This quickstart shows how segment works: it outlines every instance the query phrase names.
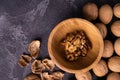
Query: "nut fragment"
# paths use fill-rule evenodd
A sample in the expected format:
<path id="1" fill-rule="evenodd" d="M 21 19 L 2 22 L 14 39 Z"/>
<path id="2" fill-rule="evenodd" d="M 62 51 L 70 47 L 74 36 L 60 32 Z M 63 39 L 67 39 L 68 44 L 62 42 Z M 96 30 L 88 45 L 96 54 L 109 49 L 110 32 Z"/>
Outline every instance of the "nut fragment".
<path id="1" fill-rule="evenodd" d="M 120 38 L 119 38 L 115 41 L 114 46 L 114 47 L 116 54 L 120 56 Z"/>
<path id="2" fill-rule="evenodd" d="M 31 56 L 24 54 L 22 55 L 21 56 L 19 60 L 18 61 L 19 66 L 20 64 L 20 67 L 24 67 L 28 65 L 32 59 Z"/>
<path id="3" fill-rule="evenodd" d="M 51 75 L 52 79 L 55 80 L 62 80 L 62 79 L 64 75 L 63 73 L 58 71 L 59 72 L 53 72 Z"/>
<path id="4" fill-rule="evenodd" d="M 28 50 L 31 54 L 31 55 L 34 59 L 38 57 L 40 49 L 40 41 L 39 40 L 36 40 L 32 41 L 29 45 Z"/>
<path id="5" fill-rule="evenodd" d="M 38 76 L 34 74 L 31 74 L 27 76 L 23 79 L 26 80 L 41 80 Z"/>
<path id="6" fill-rule="evenodd" d="M 118 73 L 111 73 L 107 76 L 107 80 L 120 80 L 120 74 Z"/>
<path id="7" fill-rule="evenodd" d="M 120 18 L 120 3 L 117 3 L 113 8 L 114 14 L 116 17 Z"/>
<path id="8" fill-rule="evenodd" d="M 108 68 L 106 62 L 103 60 L 102 60 L 93 68 L 93 72 L 94 72 L 96 76 L 100 77 L 105 76 L 108 72 Z"/>
<path id="9" fill-rule="evenodd" d="M 64 54 L 66 54 L 66 58 L 70 61 L 73 61 L 78 59 L 80 55 L 81 56 L 86 56 L 88 51 L 91 47 L 91 44 L 86 35 L 84 32 L 85 31 L 79 30 L 81 31 L 77 31 L 70 33 L 67 34 L 66 37 L 61 43 L 64 47 L 66 53 Z"/>
<path id="10" fill-rule="evenodd" d="M 114 22 L 113 23 L 111 26 L 111 30 L 113 34 L 117 37 L 120 37 L 120 20 L 118 20 Z"/>
<path id="11" fill-rule="evenodd" d="M 41 78 L 41 80 L 53 80 L 51 76 L 51 75 L 48 74 L 48 72 L 44 72 L 40 74 Z"/>
<path id="12" fill-rule="evenodd" d="M 101 21 L 105 24 L 107 24 L 111 21 L 113 16 L 113 12 L 111 6 L 107 4 L 106 4 L 102 6 L 101 7 L 99 10 L 99 17 Z"/>
<path id="13" fill-rule="evenodd" d="M 107 58 L 111 57 L 113 55 L 114 51 L 113 45 L 111 41 L 107 40 L 104 40 L 104 51 L 102 57 Z"/>
<path id="14" fill-rule="evenodd" d="M 103 38 L 104 39 L 107 35 L 107 29 L 105 24 L 101 23 L 97 23 L 95 24 L 101 33 L 101 34 Z"/>
<path id="15" fill-rule="evenodd" d="M 55 65 L 52 61 L 53 60 L 45 59 L 42 61 L 43 64 L 47 69 L 52 71 L 54 69 Z"/>
<path id="16" fill-rule="evenodd" d="M 83 14 L 84 18 L 91 21 L 97 19 L 98 15 L 98 8 L 96 4 L 94 3 L 88 2 L 90 3 L 85 4 L 83 7 Z"/>
<path id="17" fill-rule="evenodd" d="M 77 80 L 92 80 L 92 76 L 90 72 L 89 71 L 87 72 L 82 74 L 76 73 L 75 76 Z"/>
<path id="18" fill-rule="evenodd" d="M 108 66 L 111 71 L 116 72 L 120 72 L 120 57 L 118 56 L 115 56 L 111 57 L 108 61 Z"/>
<path id="19" fill-rule="evenodd" d="M 36 74 L 40 74 L 42 71 L 43 70 L 45 69 L 45 66 L 42 64 L 40 60 L 35 60 L 32 64 L 31 68 L 32 72 Z"/>

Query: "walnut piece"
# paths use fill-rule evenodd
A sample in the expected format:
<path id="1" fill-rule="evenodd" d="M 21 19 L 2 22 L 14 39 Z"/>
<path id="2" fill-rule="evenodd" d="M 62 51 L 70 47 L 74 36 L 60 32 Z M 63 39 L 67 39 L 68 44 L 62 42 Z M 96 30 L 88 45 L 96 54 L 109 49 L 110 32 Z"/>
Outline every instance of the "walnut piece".
<path id="1" fill-rule="evenodd" d="M 22 55 L 21 56 L 19 60 L 18 61 L 19 66 L 20 64 L 20 67 L 24 67 L 28 65 L 32 59 L 31 56 L 24 54 Z"/>
<path id="2" fill-rule="evenodd" d="M 42 63 L 47 69 L 52 71 L 54 69 L 55 65 L 52 61 L 53 60 L 45 59 L 42 61 Z"/>
<path id="3" fill-rule="evenodd" d="M 32 64 L 31 68 L 32 72 L 36 74 L 40 74 L 45 68 L 45 67 L 40 60 L 35 60 Z"/>
<path id="4" fill-rule="evenodd" d="M 38 76 L 34 74 L 31 74 L 27 76 L 23 79 L 26 80 L 41 80 Z"/>
<path id="5" fill-rule="evenodd" d="M 89 49 L 91 49 L 91 44 L 86 35 L 84 32 L 85 31 L 79 30 L 81 31 L 77 31 L 70 33 L 68 33 L 61 43 L 61 44 L 64 48 L 66 57 L 69 61 L 74 61 L 78 59 L 80 57 L 78 56 L 83 56 L 83 57 L 87 55 Z"/>
<path id="6" fill-rule="evenodd" d="M 31 54 L 31 55 L 34 59 L 38 57 L 40 49 L 40 41 L 39 40 L 36 40 L 32 41 L 29 45 L 28 50 Z"/>

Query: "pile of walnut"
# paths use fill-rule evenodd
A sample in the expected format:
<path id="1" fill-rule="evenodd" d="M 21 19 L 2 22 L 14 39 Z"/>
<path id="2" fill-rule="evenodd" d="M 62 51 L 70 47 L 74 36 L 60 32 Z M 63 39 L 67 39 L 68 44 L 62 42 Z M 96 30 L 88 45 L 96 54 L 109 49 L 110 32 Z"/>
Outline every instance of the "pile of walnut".
<path id="1" fill-rule="evenodd" d="M 62 80 L 62 79 L 64 75 L 62 72 L 56 71 L 58 72 L 52 72 L 50 75 L 48 72 L 44 72 L 46 69 L 50 71 L 54 71 L 53 70 L 55 66 L 55 65 L 52 61 L 52 60 L 45 58 L 47 59 L 41 60 L 37 60 L 40 50 L 40 41 L 39 40 L 35 40 L 33 41 L 29 44 L 28 51 L 30 52 L 30 56 L 29 54 L 25 54 L 21 55 L 20 59 L 18 61 L 18 65 L 19 63 L 20 67 L 24 67 L 28 65 L 29 65 L 29 64 L 32 60 L 33 57 L 34 61 L 32 62 L 31 71 L 32 69 L 32 74 L 29 75 L 24 78 L 24 80 Z"/>
<path id="2" fill-rule="evenodd" d="M 107 76 L 106 79 L 107 80 L 120 80 L 120 3 L 118 3 L 112 8 L 109 4 L 105 4 L 100 7 L 98 11 L 98 9 L 97 5 L 94 3 L 88 2 L 90 3 L 85 4 L 83 7 L 83 12 L 84 18 L 90 21 L 93 21 L 97 19 L 99 15 L 99 20 L 102 22 L 95 23 L 96 26 L 99 30 L 100 31 L 104 41 L 104 51 L 102 57 L 102 58 L 99 62 L 92 70 L 96 76 L 100 77 Z M 76 76 L 77 80 L 92 80 L 91 76 L 89 72 L 88 72 L 86 73 L 85 73 L 81 75 L 76 74 Z M 114 19 L 113 18 L 113 13 L 116 18 L 117 18 L 116 21 L 112 22 L 112 24 L 108 24 L 113 20 L 111 19 L 116 20 Z M 112 34 L 112 37 L 111 35 L 111 34 L 106 34 L 108 33 L 106 25 L 107 27 L 108 25 L 108 30 L 111 30 Z M 107 35 L 110 36 L 111 36 L 111 38 L 108 38 L 112 40 L 108 40 Z M 113 41 L 113 39 L 116 39 L 116 40 Z M 114 34 L 114 38 L 113 37 Z"/>
<path id="3" fill-rule="evenodd" d="M 61 41 L 61 45 L 65 46 L 64 47 L 65 53 L 66 53 L 66 57 L 69 61 L 73 61 L 77 60 L 81 55 L 83 57 L 87 55 L 88 51 L 91 47 L 91 44 L 84 31 L 80 30 L 81 31 L 77 31 L 70 33 L 68 33 L 65 38 Z"/>

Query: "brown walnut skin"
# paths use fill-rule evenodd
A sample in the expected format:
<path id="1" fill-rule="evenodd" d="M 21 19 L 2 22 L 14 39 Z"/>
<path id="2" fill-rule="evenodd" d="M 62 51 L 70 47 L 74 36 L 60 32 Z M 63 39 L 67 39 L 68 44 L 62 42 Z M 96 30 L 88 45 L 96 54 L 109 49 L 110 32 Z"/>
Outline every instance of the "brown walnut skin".
<path id="1" fill-rule="evenodd" d="M 120 56 L 115 56 L 111 57 L 108 61 L 108 66 L 111 71 L 116 72 L 120 72 Z"/>
<path id="2" fill-rule="evenodd" d="M 119 38 L 115 41 L 114 46 L 114 47 L 116 54 L 120 56 L 120 38 Z"/>
<path id="3" fill-rule="evenodd" d="M 111 23 L 110 22 L 112 19 L 113 15 L 113 11 L 110 5 L 106 4 L 102 6 L 101 6 L 99 10 L 99 18 L 101 21 L 102 22 L 105 24 Z"/>
<path id="4" fill-rule="evenodd" d="M 104 49 L 102 57 L 107 58 L 111 57 L 112 56 L 114 52 L 114 48 L 112 42 L 109 40 L 104 40 Z"/>
<path id="5" fill-rule="evenodd" d="M 98 8 L 96 4 L 94 3 L 88 2 L 90 3 L 85 4 L 83 7 L 83 14 L 84 18 L 90 21 L 96 20 L 98 16 Z"/>
<path id="6" fill-rule="evenodd" d="M 26 80 L 41 80 L 38 76 L 34 74 L 31 74 L 27 76 L 23 79 Z"/>
<path id="7" fill-rule="evenodd" d="M 120 80 L 120 74 L 118 73 L 111 73 L 107 76 L 107 80 Z"/>
<path id="8" fill-rule="evenodd" d="M 107 29 L 105 24 L 101 23 L 97 23 L 94 25 L 96 25 L 100 32 L 103 38 L 104 39 L 107 35 Z"/>
<path id="9" fill-rule="evenodd" d="M 114 15 L 118 18 L 120 18 L 120 3 L 117 3 L 113 8 Z"/>
<path id="10" fill-rule="evenodd" d="M 82 74 L 76 73 L 75 76 L 77 80 L 92 80 L 92 76 L 90 72 L 89 71 L 87 72 Z"/>
<path id="11" fill-rule="evenodd" d="M 120 20 L 118 20 L 114 22 L 113 23 L 111 26 L 111 30 L 113 34 L 117 37 L 120 37 Z"/>
<path id="12" fill-rule="evenodd" d="M 93 72 L 94 72 L 96 76 L 101 77 L 105 76 L 108 72 L 108 68 L 106 62 L 103 60 L 102 60 L 93 68 Z"/>

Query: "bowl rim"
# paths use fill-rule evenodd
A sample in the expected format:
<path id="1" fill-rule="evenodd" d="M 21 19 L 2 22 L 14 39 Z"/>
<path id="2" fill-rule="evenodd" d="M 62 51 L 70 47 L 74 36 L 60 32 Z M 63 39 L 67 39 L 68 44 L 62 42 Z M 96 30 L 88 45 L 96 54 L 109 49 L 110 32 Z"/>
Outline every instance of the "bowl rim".
<path id="1" fill-rule="evenodd" d="M 100 32 L 95 25 L 87 20 L 80 18 L 71 18 L 64 20 L 60 22 L 54 27 L 50 33 L 50 34 L 48 38 L 48 53 L 51 59 L 52 61 L 53 59 L 53 62 L 57 65 L 55 66 L 59 66 L 57 67 L 64 71 L 71 73 L 80 73 L 78 74 L 83 73 L 84 73 L 88 71 L 94 67 L 96 64 L 97 66 L 97 64 L 100 60 L 102 56 L 104 48 L 104 44 L 102 36 Z M 80 20 L 78 21 L 86 22 L 88 24 L 93 26 L 97 31 L 99 35 L 100 41 L 100 46 L 102 46 L 99 51 L 99 53 L 95 61 L 89 66 L 82 69 L 78 70 L 69 69 L 58 63 L 54 57 L 51 53 L 52 53 L 51 45 L 50 44 L 52 41 L 52 39 L 54 35 L 54 32 L 60 27 L 58 25 L 66 21 L 72 20 L 70 19 Z"/>

